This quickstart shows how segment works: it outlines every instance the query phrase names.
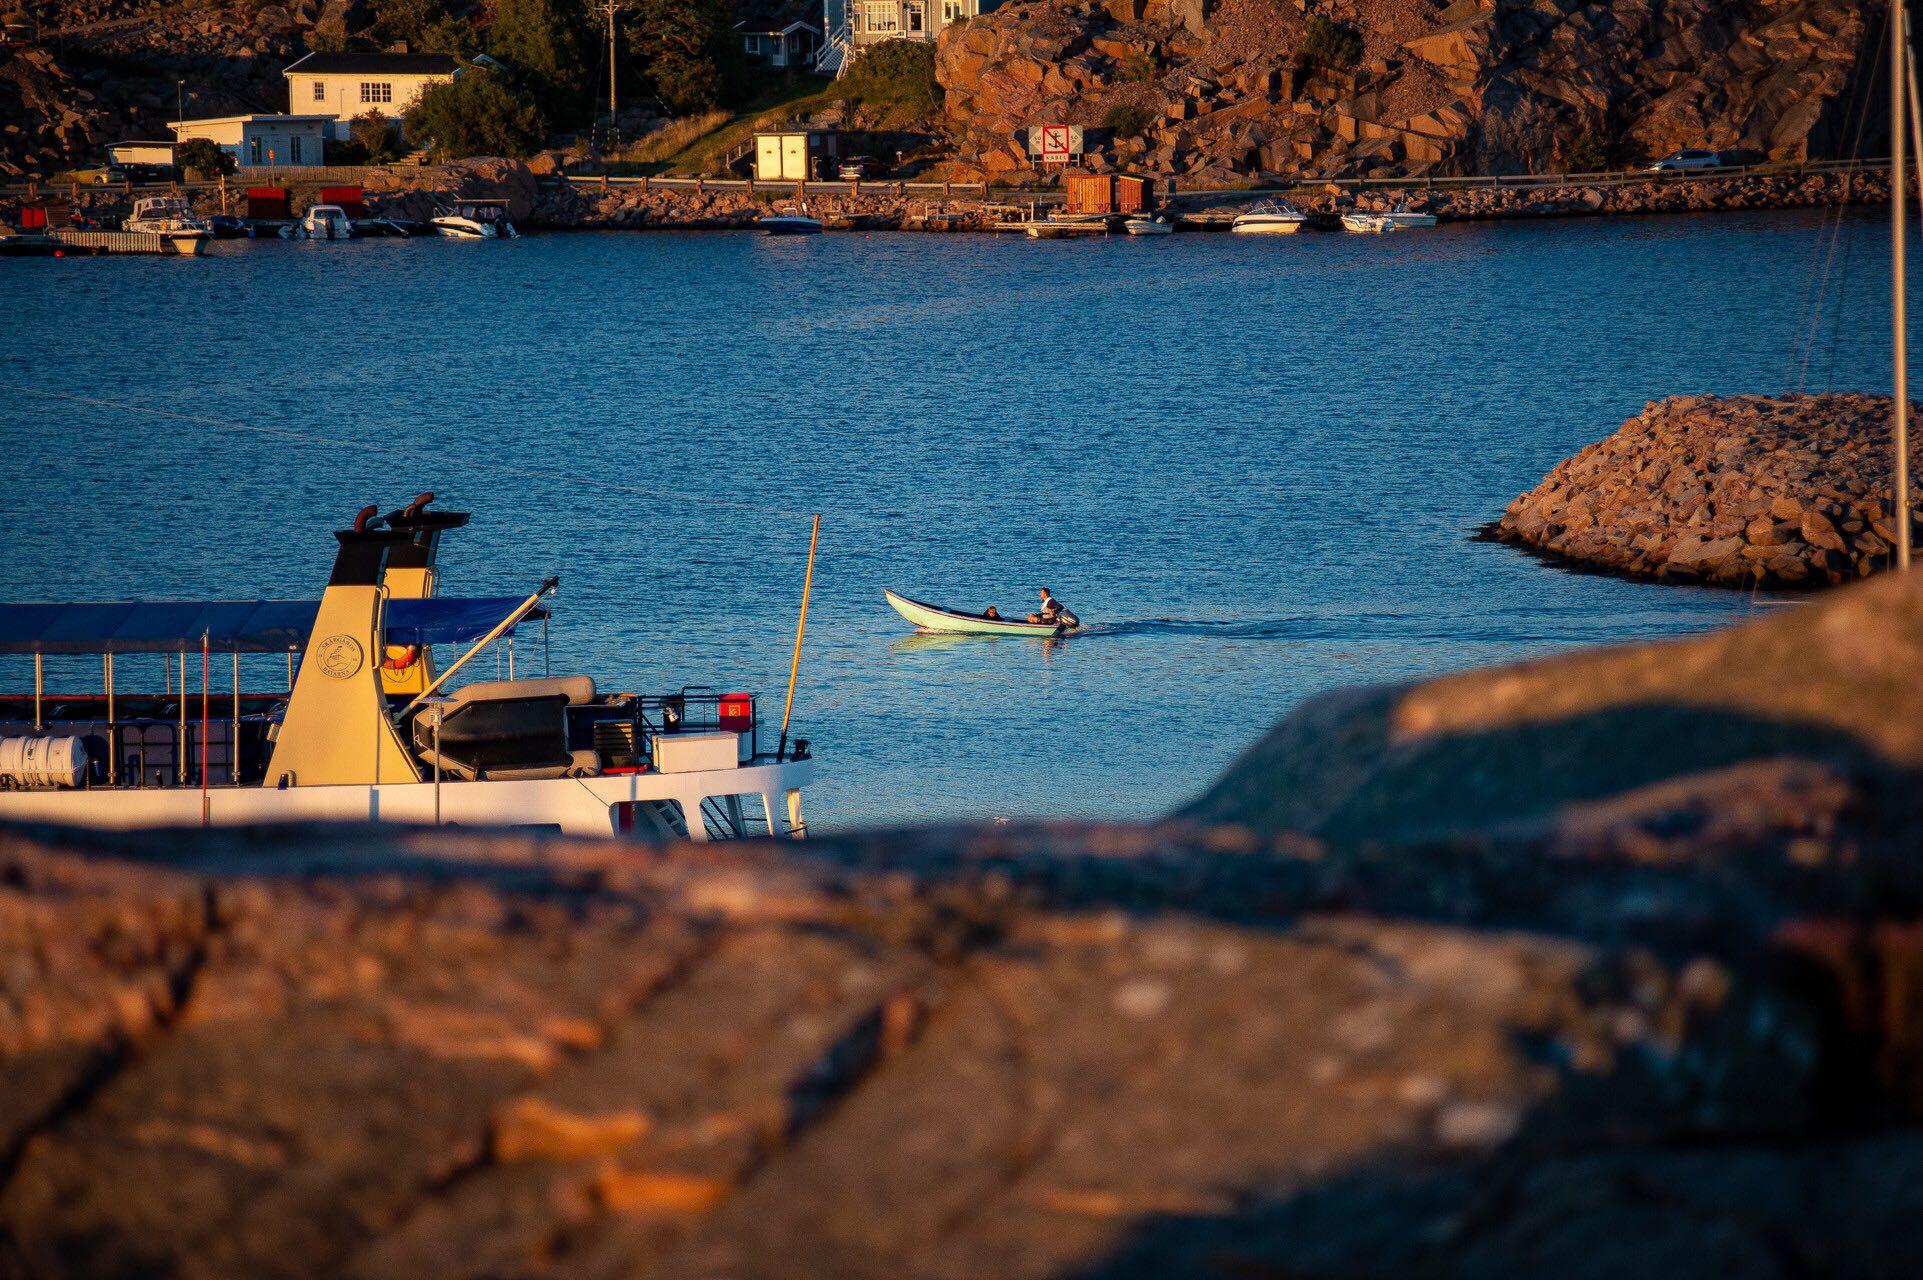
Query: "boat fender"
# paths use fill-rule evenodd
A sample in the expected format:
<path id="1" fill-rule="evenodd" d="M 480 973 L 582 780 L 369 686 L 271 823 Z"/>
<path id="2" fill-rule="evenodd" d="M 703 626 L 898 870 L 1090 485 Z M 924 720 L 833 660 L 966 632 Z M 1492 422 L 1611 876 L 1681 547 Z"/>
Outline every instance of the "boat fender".
<path id="1" fill-rule="evenodd" d="M 421 652 L 421 645 L 408 645 L 404 646 L 387 646 L 384 659 L 381 665 L 383 670 L 393 673 L 404 672 L 420 660 Z"/>

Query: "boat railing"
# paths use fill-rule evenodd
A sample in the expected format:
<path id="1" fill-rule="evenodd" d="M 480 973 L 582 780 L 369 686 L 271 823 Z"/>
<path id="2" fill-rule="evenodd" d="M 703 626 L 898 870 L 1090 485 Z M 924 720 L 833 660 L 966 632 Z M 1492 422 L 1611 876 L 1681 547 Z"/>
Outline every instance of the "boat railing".
<path id="1" fill-rule="evenodd" d="M 749 761 L 772 760 L 775 755 L 761 751 L 758 695 L 726 692 L 707 687 L 689 686 L 669 695 L 620 694 L 604 702 L 568 707 L 570 745 L 591 746 L 602 756 L 604 769 L 621 770 L 646 767 L 652 762 L 656 737 L 673 734 L 730 731 L 747 735 Z M 783 755 L 793 760 L 807 755 L 806 739 L 796 741 Z"/>

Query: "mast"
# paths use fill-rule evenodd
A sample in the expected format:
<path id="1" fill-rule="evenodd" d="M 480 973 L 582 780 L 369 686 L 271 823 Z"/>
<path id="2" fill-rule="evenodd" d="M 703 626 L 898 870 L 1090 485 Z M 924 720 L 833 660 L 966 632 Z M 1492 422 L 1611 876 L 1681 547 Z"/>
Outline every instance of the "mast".
<path id="1" fill-rule="evenodd" d="M 1894 452 L 1894 515 L 1897 570 L 1906 572 L 1910 565 L 1909 467 L 1907 417 L 1907 342 L 1905 234 L 1906 212 L 1905 152 L 1907 47 L 1903 0 L 1890 0 L 1891 123 L 1892 303 L 1894 399 L 1892 424 Z"/>

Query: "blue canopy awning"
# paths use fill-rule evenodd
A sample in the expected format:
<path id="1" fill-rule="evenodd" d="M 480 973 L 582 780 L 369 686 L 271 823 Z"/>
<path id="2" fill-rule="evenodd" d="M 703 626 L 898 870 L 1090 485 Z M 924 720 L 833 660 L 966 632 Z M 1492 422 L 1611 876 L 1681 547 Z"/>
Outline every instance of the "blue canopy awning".
<path id="1" fill-rule="evenodd" d="M 305 646 L 318 611 L 318 601 L 160 601 L 146 602 L 0 603 L 0 654 L 87 654 L 195 651 L 204 640 L 217 652 L 284 652 Z M 478 639 L 517 608 L 525 597 L 395 599 L 387 603 L 384 640 L 393 645 L 459 644 Z M 538 607 L 529 617 L 547 616 Z"/>

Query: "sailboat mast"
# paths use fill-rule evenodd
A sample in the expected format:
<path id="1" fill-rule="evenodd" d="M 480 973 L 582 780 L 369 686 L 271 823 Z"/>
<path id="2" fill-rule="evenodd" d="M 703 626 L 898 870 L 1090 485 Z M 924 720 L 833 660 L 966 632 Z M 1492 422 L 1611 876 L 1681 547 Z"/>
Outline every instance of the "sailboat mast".
<path id="1" fill-rule="evenodd" d="M 1893 414 L 1894 478 L 1894 521 L 1896 537 L 1896 564 L 1899 571 L 1907 571 L 1910 564 L 1909 458 L 1907 420 L 1907 343 L 1905 234 L 1907 206 L 1905 172 L 1907 45 L 1902 0 L 1891 0 L 1890 22 L 1891 110 L 1892 303 L 1894 398 Z"/>

